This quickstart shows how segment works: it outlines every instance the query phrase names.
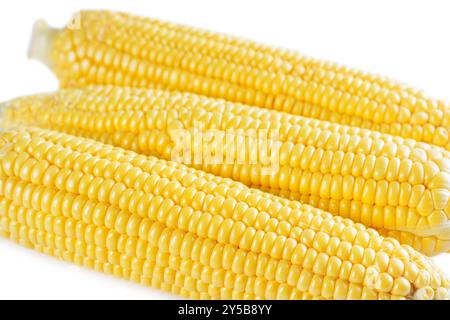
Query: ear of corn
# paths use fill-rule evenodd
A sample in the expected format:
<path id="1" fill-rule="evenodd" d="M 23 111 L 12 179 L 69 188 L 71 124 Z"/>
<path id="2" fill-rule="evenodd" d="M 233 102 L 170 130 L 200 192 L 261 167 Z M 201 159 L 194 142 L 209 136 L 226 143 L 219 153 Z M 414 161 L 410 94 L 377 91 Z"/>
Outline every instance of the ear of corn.
<path id="1" fill-rule="evenodd" d="M 94 139 L 142 153 L 172 160 L 181 147 L 177 137 L 185 138 L 189 149 L 183 151 L 189 157 L 179 156 L 176 160 L 217 175 L 239 181 L 249 186 L 303 202 L 378 229 L 382 234 L 391 236 L 429 255 L 450 250 L 450 201 L 450 158 L 448 152 L 440 148 L 372 131 L 320 121 L 183 93 L 155 90 L 146 90 L 112 87 L 90 87 L 83 90 L 65 90 L 52 94 L 22 98 L 9 102 L 4 108 L 3 116 L 5 123 L 12 122 L 57 130 Z M 242 139 L 242 130 L 271 130 L 276 132 L 275 136 L 260 137 L 256 135 L 246 143 L 237 145 Z M 204 153 L 200 155 L 200 162 L 195 162 L 196 152 L 205 148 L 224 155 L 231 149 L 231 158 L 222 157 L 216 162 L 209 162 Z M 268 166 L 265 157 L 251 157 L 264 142 L 276 153 L 275 161 Z M 202 140 L 199 144 L 195 137 L 196 128 L 206 132 L 213 129 L 217 136 L 212 140 Z"/>
<path id="2" fill-rule="evenodd" d="M 305 116 L 366 128 L 437 145 L 450 149 L 450 108 L 448 104 L 431 98 L 419 91 L 382 77 L 357 71 L 332 63 L 306 57 L 298 53 L 262 45 L 253 42 L 189 27 L 125 14 L 105 11 L 84 11 L 76 15 L 76 23 L 62 30 L 54 30 L 38 25 L 31 49 L 31 56 L 44 61 L 54 70 L 63 87 L 93 84 L 108 84 L 146 87 L 159 86 L 170 89 L 186 91 Z"/>
<path id="3" fill-rule="evenodd" d="M 89 140 L 56 132 L 32 128 L 20 128 L 0 132 L 0 229 L 3 235 L 24 245 L 71 262 L 192 298 L 259 299 L 448 299 L 450 282 L 426 257 L 393 239 L 381 237 L 376 231 L 309 206 L 251 189 L 239 183 L 197 171 L 176 163 L 143 156 Z"/>

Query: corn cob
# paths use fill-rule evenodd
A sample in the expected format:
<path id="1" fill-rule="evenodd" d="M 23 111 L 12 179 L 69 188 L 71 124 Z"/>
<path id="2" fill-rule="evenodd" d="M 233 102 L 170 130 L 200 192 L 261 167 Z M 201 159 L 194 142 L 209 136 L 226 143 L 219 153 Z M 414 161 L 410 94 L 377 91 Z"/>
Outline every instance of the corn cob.
<path id="1" fill-rule="evenodd" d="M 419 91 L 382 77 L 357 71 L 332 63 L 306 57 L 298 53 L 262 45 L 253 42 L 189 27 L 125 14 L 105 11 L 84 11 L 76 15 L 76 23 L 62 30 L 51 29 L 44 24 L 37 24 L 31 46 L 30 56 L 46 63 L 54 71 L 63 87 L 80 86 L 91 84 L 108 84 L 147 87 L 157 86 L 173 90 L 186 91 L 305 116 L 379 131 L 441 146 L 450 150 L 450 109 L 448 104 L 431 98 Z"/>
<path id="2" fill-rule="evenodd" d="M 3 235 L 24 245 L 77 264 L 193 298 L 301 299 L 448 299 L 450 283 L 443 273 L 425 256 L 391 238 L 383 238 L 374 230 L 314 208 L 248 188 L 239 183 L 191 169 L 179 164 L 137 154 L 93 141 L 52 131 L 24 127 L 0 132 L 0 229 Z M 238 208 L 244 208 L 242 216 Z"/>
<path id="3" fill-rule="evenodd" d="M 375 228 L 385 235 L 391 236 L 429 255 L 450 250 L 450 204 L 449 200 L 450 184 L 450 158 L 448 152 L 443 149 L 414 141 L 362 129 L 227 102 L 184 93 L 159 90 L 147 90 L 113 87 L 88 87 L 83 90 L 69 89 L 50 94 L 22 98 L 6 103 L 3 109 L 4 126 L 13 123 L 42 127 L 91 138 L 141 153 L 171 160 L 179 147 L 178 136 L 188 137 L 188 157 L 179 156 L 176 160 L 216 175 L 237 180 L 249 186 L 306 203 Z M 199 163 L 195 163 L 196 151 L 201 150 L 192 133 L 197 127 L 204 131 L 215 130 L 219 138 L 204 142 L 208 148 L 224 154 L 230 149 L 227 140 L 231 135 L 233 146 L 230 164 L 223 158 L 211 163 L 203 154 Z M 255 138 L 240 148 L 233 143 L 240 138 L 240 129 L 253 130 L 272 129 L 277 134 L 272 137 Z M 266 139 L 269 146 L 277 145 L 274 167 L 268 168 L 264 157 L 248 158 Z M 241 153 L 245 162 L 239 162 Z"/>

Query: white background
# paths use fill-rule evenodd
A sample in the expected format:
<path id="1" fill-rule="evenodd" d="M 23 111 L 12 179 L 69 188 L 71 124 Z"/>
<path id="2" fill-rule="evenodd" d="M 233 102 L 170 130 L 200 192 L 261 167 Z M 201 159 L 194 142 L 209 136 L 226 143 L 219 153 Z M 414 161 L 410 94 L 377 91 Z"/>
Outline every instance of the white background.
<path id="1" fill-rule="evenodd" d="M 450 101 L 450 1 L 379 0 L 375 1 L 342 0 L 290 1 L 286 0 L 258 1 L 243 0 L 203 1 L 170 0 L 158 1 L 111 0 L 107 1 L 23 1 L 3 1 L 0 5 L 0 102 L 21 95 L 57 89 L 57 81 L 45 67 L 36 62 L 26 60 L 27 47 L 33 22 L 38 18 L 43 18 L 55 26 L 63 26 L 73 12 L 83 8 L 104 8 L 126 11 L 238 35 L 267 43 L 296 49 L 313 56 L 336 61 L 362 69 L 390 76 L 425 90 L 433 96 Z M 0 299 L 69 299 L 167 299 L 176 298 L 164 293 L 73 266 L 20 247 L 0 238 Z M 450 274 L 450 254 L 435 257 L 438 264 Z"/>

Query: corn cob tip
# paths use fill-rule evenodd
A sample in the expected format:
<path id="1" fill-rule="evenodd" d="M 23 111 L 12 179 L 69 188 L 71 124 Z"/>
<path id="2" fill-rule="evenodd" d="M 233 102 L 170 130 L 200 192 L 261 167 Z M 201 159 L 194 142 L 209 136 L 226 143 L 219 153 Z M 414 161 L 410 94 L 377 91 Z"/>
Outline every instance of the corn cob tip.
<path id="1" fill-rule="evenodd" d="M 28 58 L 36 60 L 51 68 L 51 57 L 50 55 L 52 43 L 55 36 L 59 31 L 59 29 L 51 27 L 48 24 L 45 20 L 39 19 L 34 24 L 28 51 Z"/>
<path id="2" fill-rule="evenodd" d="M 0 102 L 0 123 L 2 118 L 3 115 L 3 111 L 8 107 L 9 101 L 2 101 L 4 102 Z"/>
<path id="3" fill-rule="evenodd" d="M 1 130 L 6 127 L 5 119 L 4 116 L 4 112 L 6 108 L 8 108 L 9 101 L 2 101 L 4 102 L 0 102 L 0 130 Z M 1 141 L 0 140 L 0 149 L 2 145 Z"/>
<path id="4" fill-rule="evenodd" d="M 9 109 L 12 107 L 16 99 L 13 99 L 5 101 L 0 101 L 0 132 L 8 128 L 17 126 L 18 125 L 12 122 L 13 121 L 8 120 L 7 111 Z M 1 139 L 0 140 L 0 149 L 2 145 Z"/>

